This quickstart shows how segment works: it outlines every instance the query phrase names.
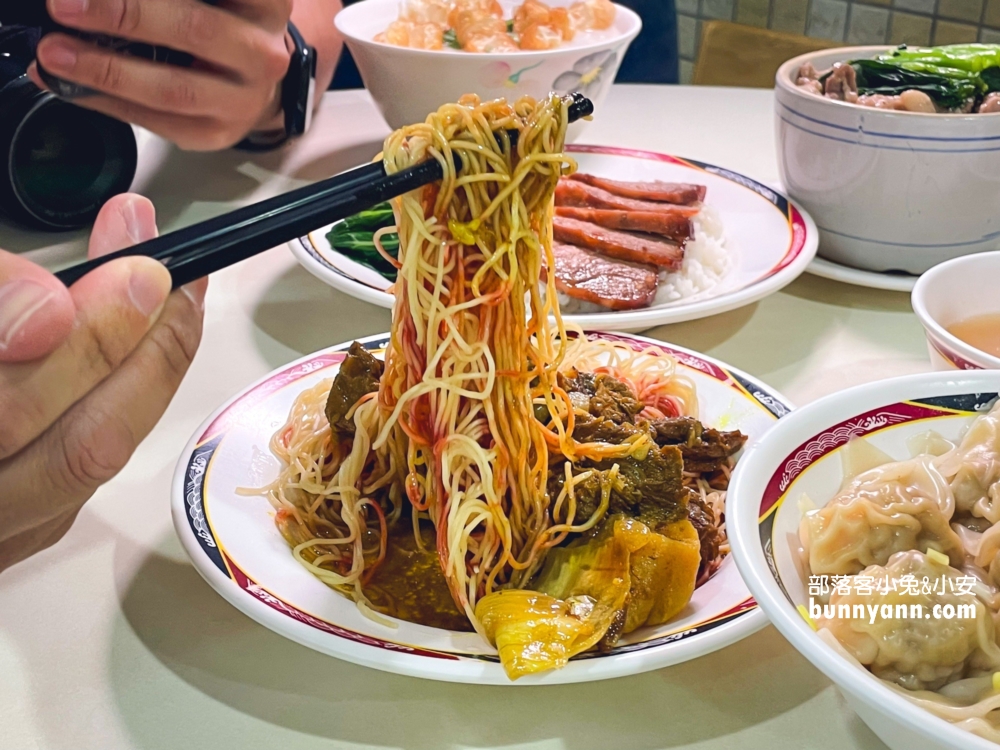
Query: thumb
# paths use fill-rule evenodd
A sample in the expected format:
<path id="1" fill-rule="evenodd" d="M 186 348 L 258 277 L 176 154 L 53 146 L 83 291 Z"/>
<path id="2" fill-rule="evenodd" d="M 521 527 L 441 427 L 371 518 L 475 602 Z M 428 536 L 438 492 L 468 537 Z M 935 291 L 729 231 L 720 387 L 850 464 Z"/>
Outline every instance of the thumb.
<path id="1" fill-rule="evenodd" d="M 0 250 L 0 364 L 31 361 L 45 356 L 57 348 L 66 338 L 72 329 L 75 316 L 74 302 L 66 287 L 53 275 L 27 260 Z"/>

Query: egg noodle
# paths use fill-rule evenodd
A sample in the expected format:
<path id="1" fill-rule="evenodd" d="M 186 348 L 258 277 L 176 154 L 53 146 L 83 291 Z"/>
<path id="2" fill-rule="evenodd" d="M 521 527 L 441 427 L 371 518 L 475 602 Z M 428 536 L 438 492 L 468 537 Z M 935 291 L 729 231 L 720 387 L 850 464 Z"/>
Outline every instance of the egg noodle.
<path id="1" fill-rule="evenodd" d="M 574 470 L 570 461 L 642 458 L 656 445 L 645 433 L 620 445 L 574 441 L 574 405 L 556 378 L 558 370 L 608 373 L 629 385 L 645 406 L 645 418 L 696 414 L 694 384 L 676 373 L 676 360 L 654 347 L 639 353 L 626 344 L 566 332 L 549 268 L 554 267 L 552 252 L 552 197 L 559 177 L 574 170 L 576 164 L 562 152 L 568 116 L 566 100 L 553 96 L 538 103 L 529 98 L 481 103 L 473 96 L 440 108 L 423 123 L 398 130 L 386 140 L 383 157 L 387 172 L 393 174 L 430 158 L 440 162 L 443 181 L 405 195 L 395 202 L 400 246 L 391 335 L 379 388 L 353 408 L 354 440 L 342 443 L 333 437 L 322 407 L 332 383 L 323 382 L 299 396 L 286 425 L 275 436 L 270 447 L 283 464 L 280 476 L 265 490 L 278 511 L 278 524 L 298 559 L 325 583 L 347 592 L 372 616 L 362 586 L 385 556 L 389 525 L 410 520 L 419 545 L 435 547 L 454 601 L 481 633 L 475 613 L 476 601 L 502 586 L 523 587 L 537 570 L 547 550 L 601 520 L 617 472 L 602 474 L 602 504 L 592 516 L 578 517 L 573 487 L 594 473 Z M 552 461 L 561 455 L 567 480 L 557 498 L 546 491 Z M 435 540 L 421 538 L 420 519 L 432 521 Z"/>

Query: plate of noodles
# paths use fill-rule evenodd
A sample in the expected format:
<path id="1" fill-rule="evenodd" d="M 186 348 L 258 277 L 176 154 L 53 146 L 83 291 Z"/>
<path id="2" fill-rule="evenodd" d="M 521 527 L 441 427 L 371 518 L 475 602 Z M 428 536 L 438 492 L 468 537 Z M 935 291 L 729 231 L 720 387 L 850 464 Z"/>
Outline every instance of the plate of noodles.
<path id="1" fill-rule="evenodd" d="M 593 333 L 572 340 L 561 373 L 578 372 L 566 395 L 579 405 L 591 389 L 588 409 L 624 416 L 640 407 L 617 383 L 630 382 L 646 404 L 630 422 L 580 416 L 573 433 L 616 453 L 598 438 L 652 441 L 656 470 L 672 474 L 645 483 L 636 473 L 646 463 L 633 457 L 578 460 L 572 467 L 573 501 L 565 491 L 566 463 L 553 462 L 542 478 L 561 526 L 584 527 L 594 519 L 606 488 L 610 510 L 594 528 L 566 534 L 530 516 L 537 509 L 507 507 L 491 521 L 488 499 L 464 497 L 451 508 L 446 541 L 470 557 L 484 535 L 463 531 L 472 525 L 525 540 L 511 549 L 526 564 L 528 544 L 556 543 L 520 577 L 508 566 L 493 595 L 466 597 L 468 608 L 457 605 L 443 574 L 433 521 L 423 512 L 419 524 L 426 553 L 416 550 L 411 502 L 385 500 L 381 514 L 364 505 L 352 520 L 339 513 L 310 515 L 310 507 L 339 495 L 328 475 L 335 465 L 343 472 L 353 456 L 334 456 L 326 407 L 341 367 L 364 378 L 364 353 L 383 360 L 389 336 L 370 337 L 352 350 L 345 345 L 310 355 L 262 379 L 210 417 L 185 449 L 174 478 L 173 515 L 183 545 L 201 574 L 228 602 L 273 631 L 324 653 L 370 667 L 424 678 L 490 684 L 548 684 L 603 679 L 646 671 L 700 656 L 739 640 L 766 624 L 726 552 L 723 486 L 743 442 L 753 444 L 790 407 L 780 395 L 745 374 L 702 355 L 635 336 Z M 349 556 L 325 563 L 307 547 L 293 551 L 332 521 L 342 532 L 354 521 L 361 530 L 359 578 L 344 567 Z M 517 628 L 526 618 L 547 615 L 556 634 L 561 623 L 568 646 L 536 632 L 518 641 Z M 590 604 L 613 608 L 619 620 L 578 621 L 571 613 Z M 464 592 L 484 584 L 485 570 L 477 577 L 464 567 L 454 573 Z M 611 560 L 603 578 L 588 582 L 586 572 L 603 552 Z M 487 464 L 498 459 L 474 449 L 451 460 L 460 466 L 477 458 Z M 386 554 L 367 581 L 363 578 L 379 556 L 383 514 L 388 534 Z M 526 664 L 516 658 L 536 641 L 545 657 Z M 511 656 L 502 664 L 494 647 L 498 634 Z M 545 587 L 548 595 L 499 586 Z M 566 505 L 576 502 L 575 523 L 567 523 Z M 611 394 L 620 399 L 611 411 L 601 400 Z M 630 476 L 617 482 L 609 473 L 616 467 Z M 650 564 L 658 554 L 668 563 L 660 567 Z M 503 642 L 504 626 L 513 634 L 513 642 Z M 378 464 L 379 449 L 365 459 Z M 373 424 L 366 438 L 377 438 Z"/>
<path id="2" fill-rule="evenodd" d="M 746 443 L 754 443 L 790 408 L 781 396 L 743 373 L 704 356 L 631 335 L 583 331 L 563 321 L 554 277 L 543 269 L 552 252 L 553 195 L 570 164 L 563 152 L 569 102 L 553 95 L 549 99 L 454 103 L 387 138 L 388 172 L 408 169 L 444 142 L 464 164 L 460 175 L 447 158 L 442 180 L 398 199 L 399 272 L 391 332 L 310 355 L 262 379 L 211 416 L 192 439 L 177 465 L 172 500 L 174 523 L 195 566 L 219 593 L 257 622 L 319 651 L 374 668 L 433 679 L 496 684 L 596 680 L 644 671 L 704 654 L 749 634 L 764 623 L 728 555 L 724 508 L 729 476 Z"/>
<path id="3" fill-rule="evenodd" d="M 758 602 L 785 637 L 836 684 L 861 717 L 892 750 L 989 748 L 1000 742 L 1000 657 L 995 624 L 1000 607 L 1000 382 L 996 372 L 931 373 L 873 383 L 834 394 L 794 412 L 741 458 L 730 488 L 728 519 L 736 560 Z"/>
<path id="4" fill-rule="evenodd" d="M 742 175 L 709 164 L 653 152 L 577 144 L 566 146 L 568 167 L 554 194 L 553 263 L 556 270 L 556 293 L 566 320 L 581 327 L 633 331 L 710 316 L 754 302 L 784 287 L 804 271 L 816 254 L 819 237 L 813 221 L 802 209 L 774 189 Z M 387 204 L 324 228 L 288 244 L 297 259 L 308 271 L 339 291 L 383 307 L 391 307 L 397 271 L 398 236 L 394 233 L 398 215 L 395 206 Z"/>

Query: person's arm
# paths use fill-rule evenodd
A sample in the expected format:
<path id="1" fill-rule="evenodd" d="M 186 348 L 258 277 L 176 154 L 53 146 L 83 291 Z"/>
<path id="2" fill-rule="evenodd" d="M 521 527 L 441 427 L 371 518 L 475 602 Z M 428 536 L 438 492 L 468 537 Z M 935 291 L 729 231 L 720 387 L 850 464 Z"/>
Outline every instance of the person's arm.
<path id="1" fill-rule="evenodd" d="M 68 531 L 80 509 L 101 484 L 115 476 L 166 410 L 199 345 L 207 280 L 201 280 L 171 294 L 171 276 L 160 262 L 139 256 L 119 259 L 100 267 L 67 289 L 55 276 L 24 259 L 0 250 L 0 537 L 0 571 L 55 543 Z M 97 217 L 90 243 L 90 258 L 109 253 L 156 236 L 155 211 L 147 199 L 126 194 L 112 198 Z"/>
<path id="2" fill-rule="evenodd" d="M 74 103 L 147 128 L 190 150 L 215 150 L 235 145 L 251 131 L 272 129 L 280 111 L 280 88 L 291 58 L 286 39 L 288 21 L 293 14 L 309 42 L 317 46 L 322 77 L 317 90 L 329 81 L 339 56 L 340 42 L 332 24 L 340 0 L 293 0 L 272 0 L 221 0 L 214 6 L 195 0 L 46 0 L 51 16 L 63 26 L 168 48 L 191 54 L 197 62 L 188 70 L 140 58 L 120 55 L 64 34 L 48 34 L 38 46 L 38 61 L 53 75 L 95 90 L 97 94 L 76 99 Z M 35 69 L 29 72 L 36 84 L 44 85 Z"/>
<path id="3" fill-rule="evenodd" d="M 342 52 L 343 42 L 334 25 L 332 19 L 342 8 L 342 0 L 295 0 L 291 19 L 306 39 L 317 51 L 318 67 L 316 89 L 318 102 L 322 93 L 328 89 L 333 77 Z"/>

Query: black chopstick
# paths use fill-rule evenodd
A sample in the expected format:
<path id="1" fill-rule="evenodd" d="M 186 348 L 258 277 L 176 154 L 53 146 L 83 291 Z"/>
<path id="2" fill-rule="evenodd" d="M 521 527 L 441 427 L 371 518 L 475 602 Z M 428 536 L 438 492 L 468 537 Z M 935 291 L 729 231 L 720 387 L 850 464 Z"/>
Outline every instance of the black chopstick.
<path id="1" fill-rule="evenodd" d="M 381 162 L 364 165 L 319 182 L 202 222 L 105 256 L 70 267 L 55 274 L 67 287 L 98 267 L 116 258 L 139 255 L 151 257 L 164 263 L 171 273 L 174 289 L 308 233 L 422 186 L 443 179 L 440 162 L 432 159 L 395 174 L 387 175 Z M 593 114 L 593 104 L 580 94 L 574 94 L 568 113 L 571 122 Z M 507 134 L 516 142 L 516 130 Z"/>

